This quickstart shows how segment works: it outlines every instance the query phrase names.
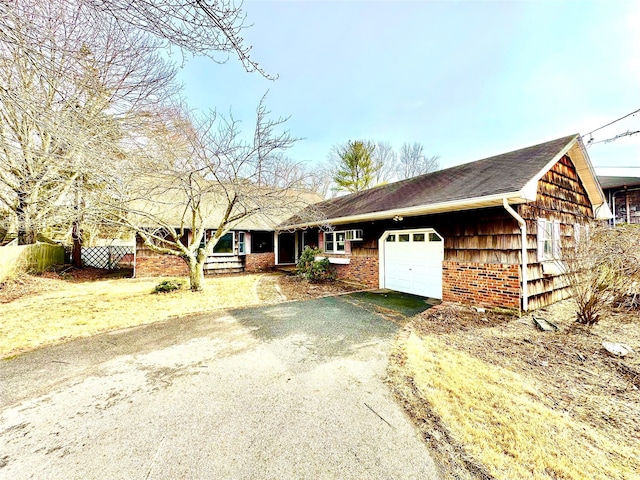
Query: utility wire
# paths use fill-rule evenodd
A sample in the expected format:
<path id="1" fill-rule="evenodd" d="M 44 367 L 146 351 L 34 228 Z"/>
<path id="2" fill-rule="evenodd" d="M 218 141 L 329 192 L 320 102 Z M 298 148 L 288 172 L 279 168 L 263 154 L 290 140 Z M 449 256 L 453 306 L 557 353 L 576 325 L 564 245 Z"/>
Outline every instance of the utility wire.
<path id="1" fill-rule="evenodd" d="M 636 134 L 640 133 L 640 130 L 636 131 L 632 131 L 627 131 L 610 138 L 593 142 L 594 141 L 589 141 L 589 145 L 592 145 L 600 143 L 609 143 L 614 141 L 622 137 L 635 135 Z"/>
<path id="2" fill-rule="evenodd" d="M 613 121 L 591 131 L 583 135 L 582 137 L 584 137 L 609 126 L 637 113 L 640 112 L 640 109 L 638 109 Z"/>

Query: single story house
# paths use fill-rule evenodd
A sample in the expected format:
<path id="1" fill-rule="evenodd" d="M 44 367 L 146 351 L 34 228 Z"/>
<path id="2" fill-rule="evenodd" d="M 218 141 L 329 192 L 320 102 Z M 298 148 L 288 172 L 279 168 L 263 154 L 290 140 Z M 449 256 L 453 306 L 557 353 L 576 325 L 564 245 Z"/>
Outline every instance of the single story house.
<path id="1" fill-rule="evenodd" d="M 599 182 L 604 192 L 613 215 L 611 222 L 613 226 L 623 223 L 634 224 L 640 224 L 640 177 L 616 176 L 598 176 Z"/>
<path id="2" fill-rule="evenodd" d="M 275 230 L 278 225 L 295 213 L 321 200 L 320 196 L 311 192 L 292 189 L 287 190 L 269 189 L 263 188 L 263 194 L 249 185 L 230 185 L 227 190 L 242 193 L 241 189 L 251 192 L 242 194 L 250 199 L 245 201 L 245 205 L 249 202 L 263 204 L 263 208 L 256 208 L 256 212 L 233 223 L 231 229 L 220 238 L 205 263 L 205 274 L 249 272 L 258 272 L 272 269 L 279 262 L 286 264 L 295 262 L 294 244 L 288 244 L 289 239 L 286 234 L 276 235 Z M 154 219 L 150 224 L 152 229 L 162 225 L 162 229 L 172 229 L 177 232 L 183 232 L 181 242 L 187 246 L 192 238 L 192 232 L 187 226 L 189 198 L 184 196 L 179 188 L 170 191 L 165 187 L 162 191 L 162 195 L 149 195 L 147 199 L 136 199 L 137 210 Z M 177 256 L 157 253 L 145 244 L 141 236 L 137 234 L 136 239 L 134 276 L 177 276 L 188 275 L 188 267 L 184 260 Z M 201 247 L 214 234 L 228 205 L 225 198 L 208 193 L 202 196 L 200 212 L 205 230 L 205 238 L 201 243 Z M 143 217 L 139 223 L 146 221 Z"/>
<path id="3" fill-rule="evenodd" d="M 445 300 L 489 307 L 504 307 L 526 310 L 539 308 L 570 296 L 561 265 L 562 249 L 571 246 L 589 222 L 611 218 L 610 211 L 580 136 L 575 134 L 548 142 L 325 201 L 314 205 L 327 217 L 321 223 L 290 218 L 277 236 L 279 243 L 298 253 L 305 245 L 317 245 L 335 266 L 339 278 L 351 279 L 375 288 L 386 288 Z M 275 257 L 276 263 L 285 263 L 292 258 L 281 253 Z"/>

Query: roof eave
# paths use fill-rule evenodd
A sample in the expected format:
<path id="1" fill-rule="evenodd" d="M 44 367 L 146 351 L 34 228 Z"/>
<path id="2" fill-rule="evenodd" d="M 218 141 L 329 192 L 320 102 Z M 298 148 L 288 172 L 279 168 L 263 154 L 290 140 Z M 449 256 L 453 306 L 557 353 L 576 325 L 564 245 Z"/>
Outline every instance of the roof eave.
<path id="1" fill-rule="evenodd" d="M 524 189 L 520 191 L 505 193 L 427 205 L 421 205 L 396 209 L 327 219 L 321 222 L 309 222 L 291 225 L 283 226 L 279 229 L 304 228 L 313 227 L 322 224 L 327 224 L 336 225 L 369 221 L 393 219 L 395 217 L 410 217 L 466 210 L 499 206 L 503 206 L 503 199 L 507 199 L 508 203 L 513 204 L 520 204 L 530 201 L 527 197 Z"/>

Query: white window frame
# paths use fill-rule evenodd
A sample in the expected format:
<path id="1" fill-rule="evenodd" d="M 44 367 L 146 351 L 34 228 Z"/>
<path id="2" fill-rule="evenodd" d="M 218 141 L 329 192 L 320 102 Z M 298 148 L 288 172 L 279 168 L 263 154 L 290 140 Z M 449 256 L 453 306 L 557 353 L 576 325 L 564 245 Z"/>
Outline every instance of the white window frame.
<path id="1" fill-rule="evenodd" d="M 245 255 L 246 253 L 246 237 L 245 232 L 237 232 L 238 244 L 238 254 L 241 255 Z"/>
<path id="2" fill-rule="evenodd" d="M 537 220 L 537 258 L 539 262 L 545 262 L 560 259 L 561 255 L 561 246 L 560 223 L 558 220 L 553 221 L 539 217 Z"/>
<path id="3" fill-rule="evenodd" d="M 211 256 L 225 256 L 234 255 L 235 250 L 234 248 L 236 237 L 236 232 L 232 231 L 228 231 L 230 232 L 225 233 L 219 240 L 226 235 L 231 234 L 231 251 L 229 252 L 212 252 Z"/>
<path id="4" fill-rule="evenodd" d="M 324 252 L 334 254 L 346 254 L 346 231 L 335 231 L 331 232 L 324 232 Z M 331 248 L 327 248 L 329 244 L 331 244 Z M 341 236 L 341 240 L 337 239 Z M 343 247 L 340 249 L 339 247 Z"/>

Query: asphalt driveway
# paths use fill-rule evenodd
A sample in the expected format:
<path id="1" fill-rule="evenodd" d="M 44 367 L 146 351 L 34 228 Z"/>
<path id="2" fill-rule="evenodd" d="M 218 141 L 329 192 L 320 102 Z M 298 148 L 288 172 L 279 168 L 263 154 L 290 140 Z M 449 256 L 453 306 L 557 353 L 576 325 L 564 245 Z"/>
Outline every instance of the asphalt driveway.
<path id="1" fill-rule="evenodd" d="M 437 478 L 434 465 L 420 436 L 384 384 L 388 350 L 398 327 L 382 315 L 402 315 L 401 309 L 350 295 L 180 319 L 98 336 L 40 350 L 0 362 L 0 478 L 111 479 L 189 478 L 194 479 L 378 478 Z"/>

